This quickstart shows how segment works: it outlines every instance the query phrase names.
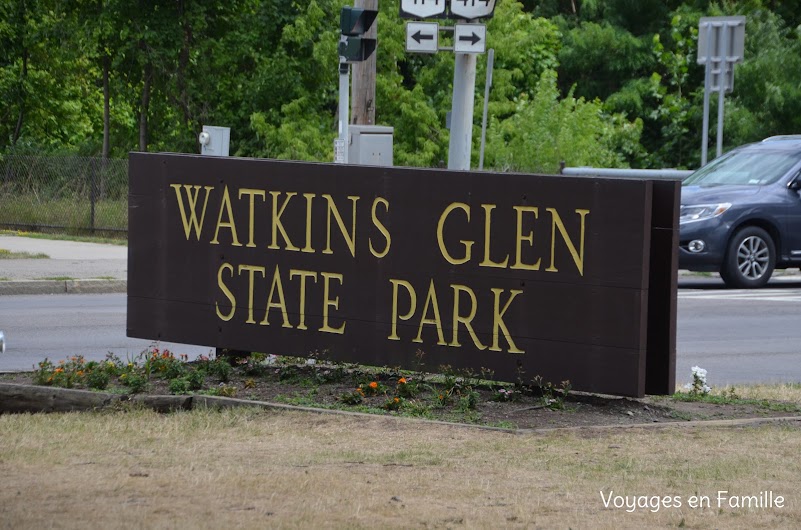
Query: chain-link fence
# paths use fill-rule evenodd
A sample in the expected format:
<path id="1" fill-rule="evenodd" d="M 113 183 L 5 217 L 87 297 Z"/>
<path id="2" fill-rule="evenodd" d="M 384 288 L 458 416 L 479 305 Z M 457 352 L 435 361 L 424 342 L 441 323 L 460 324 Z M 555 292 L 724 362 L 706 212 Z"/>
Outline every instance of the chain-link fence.
<path id="1" fill-rule="evenodd" d="M 128 160 L 65 156 L 8 155 L 0 157 L 0 227 L 27 230 L 56 230 L 77 233 L 126 233 L 128 224 L 127 205 L 128 177 Z"/>

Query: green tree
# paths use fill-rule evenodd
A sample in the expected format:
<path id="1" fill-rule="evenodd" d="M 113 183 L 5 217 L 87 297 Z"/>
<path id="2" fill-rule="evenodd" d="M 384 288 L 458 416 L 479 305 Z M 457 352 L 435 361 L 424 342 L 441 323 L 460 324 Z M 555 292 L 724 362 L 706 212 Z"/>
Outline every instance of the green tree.
<path id="1" fill-rule="evenodd" d="M 86 73 L 91 68 L 80 42 L 64 47 L 63 42 L 69 42 L 75 29 L 74 21 L 66 17 L 60 2 L 43 0 L 14 0 L 0 4 L 0 99 L 3 103 L 0 109 L 0 150 L 25 147 L 50 151 L 76 149 L 92 129 L 92 118 L 99 110 L 90 96 L 93 88 Z"/>
<path id="2" fill-rule="evenodd" d="M 545 71 L 532 97 L 521 98 L 518 102 L 517 112 L 507 119 L 493 123 L 488 135 L 488 158 L 490 165 L 498 169 L 544 173 L 556 173 L 562 160 L 571 166 L 626 167 L 626 150 L 632 154 L 636 152 L 642 124 L 639 120 L 628 122 L 619 117 L 614 118 L 604 114 L 600 102 L 575 98 L 571 92 L 560 100 L 555 71 Z"/>

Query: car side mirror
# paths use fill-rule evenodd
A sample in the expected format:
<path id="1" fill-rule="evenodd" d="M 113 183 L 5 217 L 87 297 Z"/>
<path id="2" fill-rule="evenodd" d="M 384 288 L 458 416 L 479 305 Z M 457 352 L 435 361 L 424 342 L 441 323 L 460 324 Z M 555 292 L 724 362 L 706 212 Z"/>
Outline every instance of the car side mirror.
<path id="1" fill-rule="evenodd" d="M 801 175 L 787 185 L 790 190 L 798 191 L 801 191 Z"/>

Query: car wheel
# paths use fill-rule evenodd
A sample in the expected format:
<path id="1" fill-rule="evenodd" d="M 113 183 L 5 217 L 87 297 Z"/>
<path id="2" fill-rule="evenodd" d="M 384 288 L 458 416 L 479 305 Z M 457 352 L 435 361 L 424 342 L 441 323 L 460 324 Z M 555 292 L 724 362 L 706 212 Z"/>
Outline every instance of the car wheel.
<path id="1" fill-rule="evenodd" d="M 751 226 L 738 231 L 729 242 L 725 258 L 720 273 L 723 280 L 729 287 L 746 288 L 756 288 L 764 286 L 769 280 L 774 270 L 776 258 L 775 245 L 769 234 L 761 228 Z"/>

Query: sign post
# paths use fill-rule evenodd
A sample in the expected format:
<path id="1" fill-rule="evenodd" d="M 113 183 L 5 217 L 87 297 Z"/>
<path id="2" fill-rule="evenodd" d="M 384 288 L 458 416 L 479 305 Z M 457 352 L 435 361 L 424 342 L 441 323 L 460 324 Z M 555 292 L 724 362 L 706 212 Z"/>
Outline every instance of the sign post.
<path id="1" fill-rule="evenodd" d="M 454 51 L 455 59 L 448 161 L 448 168 L 456 170 L 469 170 L 471 162 L 472 136 L 477 55 L 486 52 L 486 26 L 482 24 L 457 22 L 454 26 L 441 26 L 437 23 L 423 22 L 409 22 L 406 26 L 406 50 L 411 53 L 436 53 L 441 50 Z M 492 17 L 497 0 L 400 0 L 400 16 L 404 18 L 421 19 L 446 17 L 469 21 Z M 453 32 L 453 47 L 440 48 L 438 34 L 440 30 Z"/>
<path id="2" fill-rule="evenodd" d="M 704 102 L 702 132 L 702 151 L 701 166 L 705 165 L 708 159 L 709 111 L 711 92 L 718 92 L 718 112 L 716 157 L 722 155 L 724 111 L 724 94 L 733 90 L 734 76 L 734 65 L 743 61 L 746 16 L 733 16 L 731 17 L 702 17 L 699 22 L 698 63 L 705 65 Z"/>
<path id="3" fill-rule="evenodd" d="M 469 170 L 471 161 L 472 129 L 474 110 L 474 97 L 477 59 L 474 53 L 456 53 L 455 58 L 450 137 L 449 144 L 448 169 L 457 170 Z"/>

